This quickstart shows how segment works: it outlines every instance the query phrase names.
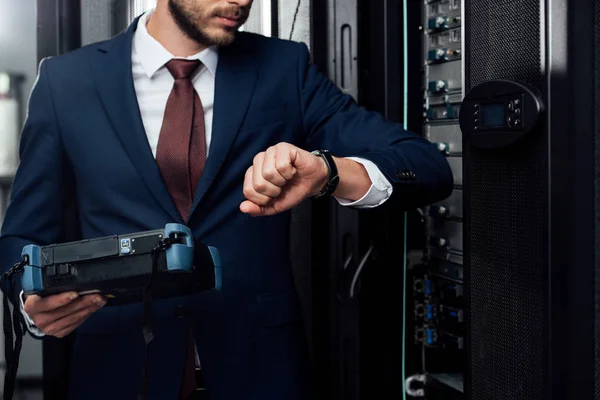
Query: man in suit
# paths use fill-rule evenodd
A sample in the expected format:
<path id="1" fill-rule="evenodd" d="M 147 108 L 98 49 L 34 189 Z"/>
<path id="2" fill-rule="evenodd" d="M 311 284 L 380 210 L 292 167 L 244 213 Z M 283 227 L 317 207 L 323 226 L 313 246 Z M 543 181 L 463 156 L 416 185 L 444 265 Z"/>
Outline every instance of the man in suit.
<path id="1" fill-rule="evenodd" d="M 211 400 L 257 399 L 289 400 L 310 398 L 306 353 L 288 250 L 289 210 L 308 198 L 333 196 L 344 206 L 363 208 L 379 206 L 393 197 L 394 206 L 409 208 L 430 204 L 451 194 L 453 178 L 446 160 L 431 143 L 360 107 L 316 70 L 305 45 L 237 31 L 249 14 L 253 0 L 158 0 L 156 9 L 137 18 L 127 30 L 113 39 L 43 61 L 31 96 L 20 148 L 20 162 L 0 239 L 0 262 L 4 271 L 19 259 L 23 245 L 56 243 L 67 197 L 76 199 L 82 239 L 155 229 L 173 221 L 191 227 L 195 239 L 221 250 L 223 282 L 222 292 L 154 301 L 154 339 L 148 351 L 149 399 L 189 399 L 190 368 L 201 363 Z M 32 335 L 62 337 L 76 331 L 69 380 L 71 399 L 133 399 L 137 394 L 146 349 L 141 330 L 141 304 L 105 308 L 103 296 L 66 293 L 46 298 L 27 296 L 22 307 Z"/>

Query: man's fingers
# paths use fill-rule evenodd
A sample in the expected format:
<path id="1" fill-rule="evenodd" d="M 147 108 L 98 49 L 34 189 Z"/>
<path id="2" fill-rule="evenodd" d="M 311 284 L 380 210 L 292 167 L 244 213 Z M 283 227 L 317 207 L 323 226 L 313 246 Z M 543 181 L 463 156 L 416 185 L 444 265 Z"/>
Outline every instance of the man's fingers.
<path id="1" fill-rule="evenodd" d="M 76 323 L 72 324 L 57 332 L 50 336 L 54 336 L 58 338 L 63 338 L 70 334 L 72 332 L 77 328 L 84 322 L 89 318 L 89 314 L 88 316 L 84 318 Z"/>
<path id="2" fill-rule="evenodd" d="M 240 206 L 240 210 L 244 213 L 249 214 L 254 217 L 260 217 L 268 215 L 274 215 L 273 207 L 268 205 L 264 206 L 259 205 L 249 200 L 245 200 Z"/>
<path id="3" fill-rule="evenodd" d="M 292 149 L 288 146 L 280 145 L 282 146 L 275 146 L 275 154 L 274 159 L 275 163 L 275 167 L 279 174 L 287 181 L 292 180 L 296 173 L 296 169 L 294 165 L 296 155 L 294 152 L 297 150 Z"/>
<path id="4" fill-rule="evenodd" d="M 69 304 L 79 297 L 77 292 L 66 292 L 60 294 L 47 296 L 43 298 L 36 295 L 32 295 L 28 296 L 24 303 L 24 309 L 27 314 L 31 316 L 38 313 L 54 310 Z"/>
<path id="5" fill-rule="evenodd" d="M 278 152 L 281 153 L 276 146 L 274 146 L 267 149 L 262 166 L 262 177 L 267 181 L 280 188 L 284 186 L 287 182 L 286 178 L 280 173 L 277 167 L 277 156 Z M 279 158 L 285 158 L 280 153 Z M 283 163 L 284 161 L 280 159 L 280 163 Z"/>
<path id="6" fill-rule="evenodd" d="M 247 170 L 244 182 L 243 189 L 244 196 L 249 200 L 257 204 L 262 205 L 266 205 L 272 200 L 271 197 L 265 195 L 256 191 L 253 180 L 254 172 L 254 166 Z"/>
<path id="7" fill-rule="evenodd" d="M 269 160 L 269 155 L 266 153 L 260 153 L 255 157 L 252 169 L 252 188 L 259 194 L 272 198 L 276 198 L 281 191 L 280 187 L 266 179 L 263 174 L 265 168 L 273 170 L 275 169 L 273 160 Z"/>
<path id="8" fill-rule="evenodd" d="M 57 309 L 41 313 L 34 314 L 32 317 L 35 325 L 44 331 L 56 322 L 87 309 L 94 311 L 100 308 L 106 304 L 106 300 L 99 295 L 87 295 L 67 305 Z"/>
<path id="9" fill-rule="evenodd" d="M 280 143 L 254 156 L 253 164 L 246 172 L 243 188 L 243 192 L 246 200 L 240 204 L 240 211 L 253 216 L 264 216 L 277 214 L 295 206 L 306 197 L 307 189 L 293 181 L 300 169 L 304 168 L 299 156 L 299 149 L 286 143 Z"/>
<path id="10" fill-rule="evenodd" d="M 252 202 L 253 201 L 246 200 L 240 204 L 240 210 L 244 213 L 254 216 L 258 216 L 262 214 L 262 207 Z"/>
<path id="11" fill-rule="evenodd" d="M 247 200 L 240 204 L 240 210 L 245 213 L 255 217 L 262 216 L 269 216 L 274 215 L 282 211 L 279 210 L 271 204 L 264 206 L 259 205 Z"/>
<path id="12" fill-rule="evenodd" d="M 81 324 L 94 312 L 100 307 L 95 305 L 86 307 L 68 315 L 53 322 L 44 329 L 41 329 L 48 335 L 58 337 L 63 337 L 71 332 Z"/>

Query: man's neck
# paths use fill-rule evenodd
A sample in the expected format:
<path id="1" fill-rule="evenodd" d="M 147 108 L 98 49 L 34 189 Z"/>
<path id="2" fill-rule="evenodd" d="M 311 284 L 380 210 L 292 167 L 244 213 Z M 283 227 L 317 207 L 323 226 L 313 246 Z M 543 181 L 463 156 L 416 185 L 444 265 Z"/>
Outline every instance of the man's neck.
<path id="1" fill-rule="evenodd" d="M 207 47 L 191 39 L 181 31 L 169 13 L 166 2 L 161 2 L 157 7 L 149 18 L 147 25 L 147 32 L 164 47 L 168 51 L 176 57 L 187 57 L 199 53 Z"/>

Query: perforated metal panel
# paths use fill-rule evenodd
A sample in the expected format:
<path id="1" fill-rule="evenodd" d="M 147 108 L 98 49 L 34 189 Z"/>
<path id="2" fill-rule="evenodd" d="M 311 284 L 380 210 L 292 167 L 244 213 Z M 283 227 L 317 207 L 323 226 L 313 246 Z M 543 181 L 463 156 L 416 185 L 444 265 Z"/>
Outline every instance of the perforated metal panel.
<path id="1" fill-rule="evenodd" d="M 492 2 L 471 0 L 468 4 L 467 22 L 469 26 L 468 43 L 469 47 L 468 60 L 469 75 L 466 77 L 468 89 L 490 79 L 517 79 L 541 88 L 542 80 L 541 68 L 540 27 L 540 1 L 534 0 L 497 0 Z"/>
<path id="2" fill-rule="evenodd" d="M 311 18 L 311 0 L 278 0 L 278 5 L 279 37 L 305 43 L 311 49 L 311 33 L 312 29 Z"/>
<path id="3" fill-rule="evenodd" d="M 272 36 L 273 31 L 272 28 L 272 0 L 255 0 L 252 5 L 252 8 L 248 19 L 242 28 L 242 30 L 249 32 L 258 33 L 267 36 Z"/>
<path id="4" fill-rule="evenodd" d="M 81 0 L 81 10 L 82 18 L 81 22 L 82 40 L 82 45 L 86 45 L 92 43 L 108 39 L 112 36 L 111 0 Z"/>
<path id="5" fill-rule="evenodd" d="M 262 34 L 268 36 L 276 36 L 283 39 L 304 42 L 311 49 L 312 26 L 311 9 L 312 0 L 255 0 L 252 6 L 252 10 L 247 22 L 244 25 L 242 30 Z M 273 12 L 276 13 L 277 26 L 273 26 Z"/>
<path id="6" fill-rule="evenodd" d="M 108 39 L 125 30 L 134 19 L 144 12 L 156 6 L 156 0 L 81 0 L 82 27 L 82 44 L 84 45 Z"/>
<path id="7" fill-rule="evenodd" d="M 547 225 L 547 137 L 540 131 L 513 148 L 501 151 L 482 151 L 466 145 L 465 193 L 467 233 L 466 240 L 470 312 L 470 346 L 469 357 L 471 390 L 470 399 L 514 399 L 547 400 L 545 381 L 547 330 L 547 243 L 546 239 Z M 543 52 L 540 46 L 540 2 L 533 0 L 507 0 L 483 1 L 469 0 L 466 5 L 466 76 L 467 90 L 485 81 L 496 79 L 509 79 L 523 82 L 542 89 L 542 62 Z"/>
<path id="8" fill-rule="evenodd" d="M 156 0 L 112 0 L 111 11 L 112 25 L 111 23 L 112 34 L 115 35 L 125 30 L 135 18 L 156 6 Z"/>

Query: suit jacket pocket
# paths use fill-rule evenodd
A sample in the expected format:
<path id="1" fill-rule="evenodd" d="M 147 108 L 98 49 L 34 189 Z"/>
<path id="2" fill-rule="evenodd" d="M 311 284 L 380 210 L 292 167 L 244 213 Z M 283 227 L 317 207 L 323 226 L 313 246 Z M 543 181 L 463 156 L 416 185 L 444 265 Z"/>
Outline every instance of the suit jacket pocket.
<path id="1" fill-rule="evenodd" d="M 286 104 L 282 103 L 277 105 L 270 105 L 265 107 L 255 108 L 250 108 L 247 113 L 244 121 L 240 129 L 240 132 L 252 131 L 272 124 L 277 122 L 284 121 L 287 117 L 287 108 Z"/>

